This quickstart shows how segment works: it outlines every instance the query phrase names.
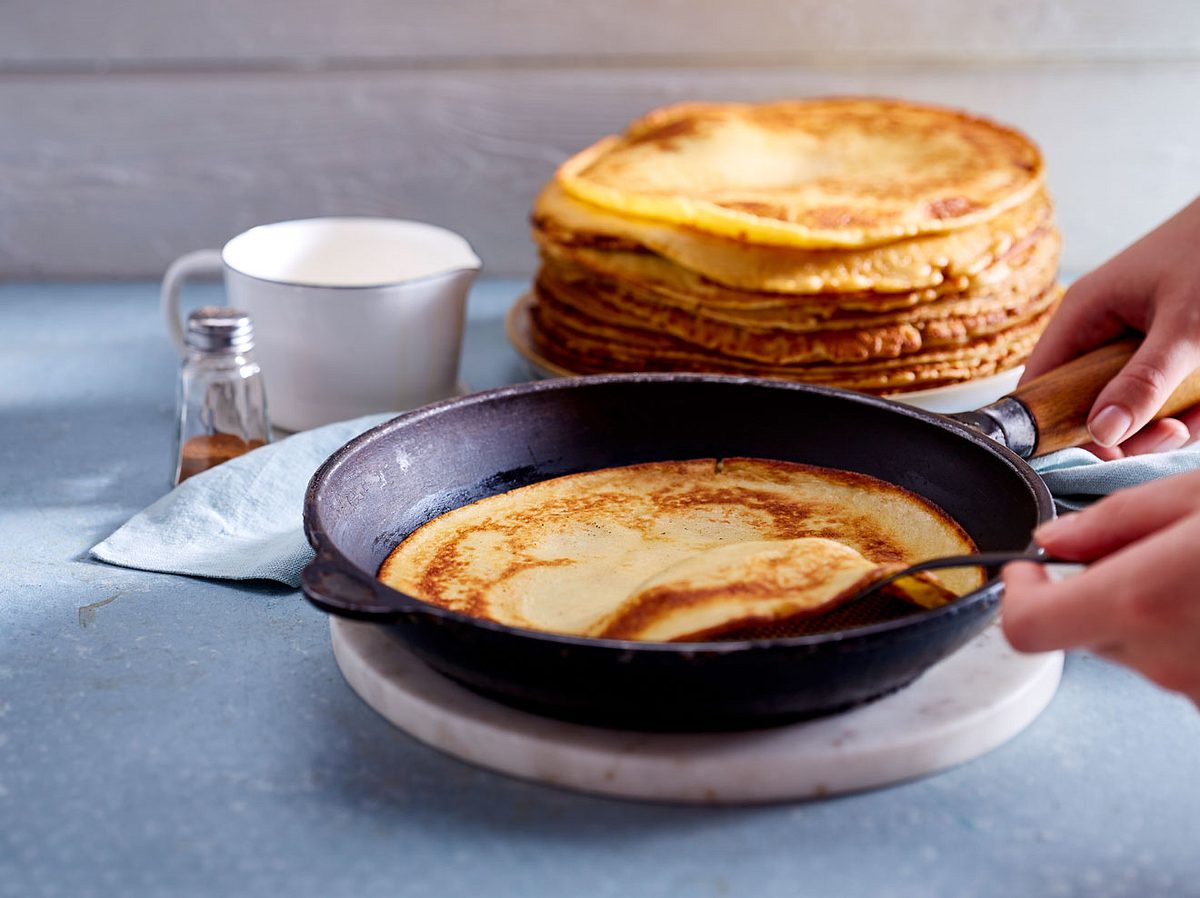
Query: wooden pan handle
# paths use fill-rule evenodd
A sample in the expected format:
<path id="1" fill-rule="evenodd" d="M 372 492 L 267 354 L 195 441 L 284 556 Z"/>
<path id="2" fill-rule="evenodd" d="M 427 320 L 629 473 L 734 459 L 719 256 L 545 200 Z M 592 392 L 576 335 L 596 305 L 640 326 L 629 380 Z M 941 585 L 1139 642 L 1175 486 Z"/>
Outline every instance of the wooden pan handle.
<path id="1" fill-rule="evenodd" d="M 1036 422 L 1038 437 L 1035 454 L 1040 455 L 1064 448 L 1079 446 L 1091 441 L 1086 425 L 1088 415 L 1097 397 L 1110 380 L 1124 367 L 1140 343 L 1139 338 L 1128 338 L 1104 346 L 1049 372 L 1021 386 L 1011 394 L 1028 408 Z M 1155 415 L 1153 420 L 1171 416 L 1200 403 L 1200 368 L 1187 377 Z"/>

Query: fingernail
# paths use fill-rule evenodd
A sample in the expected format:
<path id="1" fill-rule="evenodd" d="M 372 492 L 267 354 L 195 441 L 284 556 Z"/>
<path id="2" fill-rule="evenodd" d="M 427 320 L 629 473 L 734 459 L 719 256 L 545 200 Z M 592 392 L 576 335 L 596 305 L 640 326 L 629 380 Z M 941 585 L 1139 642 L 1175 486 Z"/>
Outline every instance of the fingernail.
<path id="1" fill-rule="evenodd" d="M 1093 440 L 1100 445 L 1106 447 L 1112 447 L 1118 444 L 1126 435 L 1132 424 L 1132 415 L 1121 406 L 1111 405 L 1102 409 L 1088 424 L 1088 430 Z"/>

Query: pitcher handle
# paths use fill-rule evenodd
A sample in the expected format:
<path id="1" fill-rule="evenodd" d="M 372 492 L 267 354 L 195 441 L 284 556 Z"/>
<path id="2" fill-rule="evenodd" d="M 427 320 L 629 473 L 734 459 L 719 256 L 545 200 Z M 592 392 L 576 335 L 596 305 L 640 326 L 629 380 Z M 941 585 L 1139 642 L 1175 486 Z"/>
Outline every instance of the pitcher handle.
<path id="1" fill-rule="evenodd" d="M 180 292 L 184 282 L 191 276 L 206 274 L 218 274 L 222 271 L 223 263 L 221 250 L 205 249 L 186 254 L 175 260 L 168 268 L 163 278 L 160 297 L 160 306 L 165 319 L 168 334 L 179 355 L 183 357 L 185 353 L 184 328 L 179 309 Z"/>

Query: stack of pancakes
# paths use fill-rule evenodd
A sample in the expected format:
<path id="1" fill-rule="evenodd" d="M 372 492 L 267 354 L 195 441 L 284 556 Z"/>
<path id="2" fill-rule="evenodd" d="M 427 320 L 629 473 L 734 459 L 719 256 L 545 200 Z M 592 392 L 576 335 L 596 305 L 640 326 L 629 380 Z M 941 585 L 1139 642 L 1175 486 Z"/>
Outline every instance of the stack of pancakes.
<path id="1" fill-rule="evenodd" d="M 679 104 L 655 111 L 566 161 L 535 201 L 531 223 L 542 261 L 533 293 L 514 313 L 515 337 L 541 366 L 564 373 L 683 370 L 775 376 L 878 393 L 893 393 L 956 383 L 1000 372 L 1024 361 L 1058 301 L 1057 271 L 1060 246 L 1038 148 L 1020 132 L 957 111 L 883 99 L 825 99 L 757 104 Z"/>

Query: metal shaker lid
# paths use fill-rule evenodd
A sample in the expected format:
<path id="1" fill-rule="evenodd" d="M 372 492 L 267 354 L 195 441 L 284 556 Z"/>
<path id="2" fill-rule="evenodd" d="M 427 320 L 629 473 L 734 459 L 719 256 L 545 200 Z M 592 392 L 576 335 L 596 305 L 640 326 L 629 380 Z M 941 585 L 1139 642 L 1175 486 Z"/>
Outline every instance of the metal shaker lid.
<path id="1" fill-rule="evenodd" d="M 244 352 L 253 348 L 253 326 L 247 313 L 230 307 L 204 306 L 190 313 L 187 322 L 185 341 L 187 348 L 208 352 Z"/>

